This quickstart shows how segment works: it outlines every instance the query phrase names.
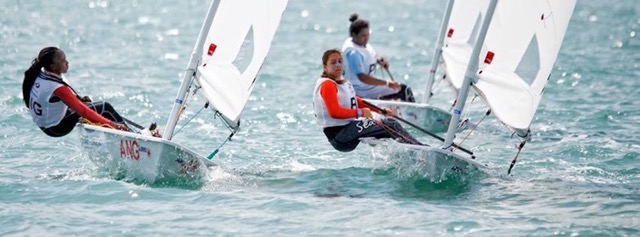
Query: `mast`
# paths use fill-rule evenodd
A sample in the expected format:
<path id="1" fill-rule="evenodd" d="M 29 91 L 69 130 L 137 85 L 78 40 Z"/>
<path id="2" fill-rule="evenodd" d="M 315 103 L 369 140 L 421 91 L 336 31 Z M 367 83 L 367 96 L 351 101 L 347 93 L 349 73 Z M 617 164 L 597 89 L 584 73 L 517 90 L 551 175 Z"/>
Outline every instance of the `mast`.
<path id="1" fill-rule="evenodd" d="M 425 93 L 422 102 L 423 104 L 427 104 L 432 95 L 432 90 L 433 84 L 435 77 L 436 71 L 439 63 L 438 63 L 442 54 L 442 47 L 447 26 L 448 26 L 452 10 L 455 0 L 449 0 L 443 18 L 440 28 L 440 30 L 435 46 L 435 51 L 431 63 L 429 74 L 427 81 Z"/>
<path id="2" fill-rule="evenodd" d="M 208 35 L 214 17 L 221 0 L 213 0 L 211 3 L 194 47 L 192 52 L 177 95 L 175 100 L 168 120 L 165 129 L 163 137 L 168 140 L 172 138 L 174 129 L 178 121 L 180 112 L 183 107 L 185 97 L 187 92 L 190 87 L 195 76 L 197 66 L 200 60 L 203 49 L 203 45 Z"/>
<path id="3" fill-rule="evenodd" d="M 454 107 L 452 119 L 451 118 L 447 133 L 443 146 L 445 149 L 452 145 L 454 140 L 457 127 L 460 122 L 461 113 L 464 107 L 464 105 L 467 99 L 469 88 L 473 80 L 476 80 L 476 72 L 478 69 L 479 55 L 485 40 L 487 32 L 491 22 L 498 0 L 491 0 L 490 2 L 480 30 L 479 35 L 470 57 L 460 91 L 458 95 L 456 106 Z"/>

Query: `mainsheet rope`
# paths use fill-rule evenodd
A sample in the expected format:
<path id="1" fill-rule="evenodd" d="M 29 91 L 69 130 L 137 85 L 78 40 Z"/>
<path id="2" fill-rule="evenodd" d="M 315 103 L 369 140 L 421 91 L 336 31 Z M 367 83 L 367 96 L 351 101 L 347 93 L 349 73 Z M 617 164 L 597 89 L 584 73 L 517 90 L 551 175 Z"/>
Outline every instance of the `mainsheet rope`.
<path id="1" fill-rule="evenodd" d="M 411 139 L 410 139 L 406 136 L 393 128 L 390 127 L 386 125 L 382 122 L 378 120 L 374 119 L 372 119 L 377 125 L 381 127 L 386 131 L 396 138 L 401 138 L 411 144 L 418 145 Z"/>

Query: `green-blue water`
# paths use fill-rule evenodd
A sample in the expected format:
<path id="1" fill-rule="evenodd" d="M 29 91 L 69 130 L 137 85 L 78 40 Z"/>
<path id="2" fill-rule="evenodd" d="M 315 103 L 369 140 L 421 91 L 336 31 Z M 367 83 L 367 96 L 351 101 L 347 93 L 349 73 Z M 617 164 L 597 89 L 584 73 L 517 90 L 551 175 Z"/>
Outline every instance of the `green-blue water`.
<path id="1" fill-rule="evenodd" d="M 477 153 L 478 159 L 502 170 L 468 180 L 449 180 L 436 184 L 392 170 L 374 170 L 366 145 L 350 153 L 334 152 L 313 120 L 310 95 L 320 70 L 321 54 L 325 49 L 340 47 L 347 34 L 349 13 L 357 12 L 371 21 L 372 43 L 381 54 L 390 58 L 395 79 L 410 85 L 422 96 L 420 86 L 427 73 L 438 29 L 446 1 L 407 0 L 397 1 L 290 1 L 252 97 L 244 113 L 241 132 L 214 158 L 223 168 L 210 174 L 208 183 L 197 188 L 136 184 L 110 178 L 81 154 L 77 133 L 58 139 L 48 138 L 33 125 L 21 97 L 22 74 L 41 48 L 52 45 L 65 49 L 71 67 L 67 77 L 76 89 L 97 99 L 110 101 L 129 118 L 145 124 L 155 121 L 164 124 L 209 1 L 199 0 L 173 1 L 35 1 L 0 0 L 0 114 L 0 235 L 17 236 L 122 236 L 172 235 L 307 236 L 635 236 L 640 235 L 640 103 L 638 97 L 640 82 L 640 4 L 635 0 L 605 1 L 579 0 L 553 73 L 532 127 L 535 135 L 522 153 L 511 177 L 503 174 L 515 153 L 515 142 L 497 121 L 488 118 L 465 143 Z M 196 118 L 175 140 L 205 156 L 226 138 L 228 131 L 219 123 L 209 123 L 211 114 Z M 190 115 L 204 104 L 202 99 L 191 103 Z M 447 103 L 446 98 L 436 98 L 435 103 Z"/>

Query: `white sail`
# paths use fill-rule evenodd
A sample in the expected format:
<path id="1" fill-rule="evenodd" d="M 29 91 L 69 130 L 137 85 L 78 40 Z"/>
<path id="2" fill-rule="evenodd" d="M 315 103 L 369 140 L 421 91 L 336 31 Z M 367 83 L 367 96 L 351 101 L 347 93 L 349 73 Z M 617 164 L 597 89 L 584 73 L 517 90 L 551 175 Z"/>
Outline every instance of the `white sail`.
<path id="1" fill-rule="evenodd" d="M 448 80 L 455 89 L 460 89 L 474 45 L 475 45 L 482 22 L 485 16 L 489 4 L 489 0 L 455 0 L 447 28 L 444 44 L 442 56 L 445 67 L 445 72 Z"/>
<path id="2" fill-rule="evenodd" d="M 575 0 L 511 0 L 499 2 L 494 15 L 481 52 L 478 70 L 479 81 L 473 85 L 490 107 L 494 115 L 505 124 L 517 130 L 527 130 L 533 118 L 554 65 L 576 2 Z"/>
<path id="3" fill-rule="evenodd" d="M 444 176 L 454 168 L 462 167 L 463 171 L 469 167 L 482 168 L 478 164 L 450 150 L 454 147 L 471 155 L 471 160 L 476 156 L 470 151 L 466 151 L 453 141 L 471 85 L 490 107 L 496 117 L 521 135 L 525 135 L 528 130 L 557 57 L 577 0 L 456 0 L 449 25 L 450 29 L 443 53 L 443 59 L 447 77 L 459 91 L 448 128 L 447 134 L 442 147 L 424 146 L 406 147 L 411 157 L 426 165 L 425 172 L 429 175 L 437 174 L 436 178 Z M 389 144 L 370 140 L 362 140 L 372 145 L 373 154 L 390 149 L 380 144 Z M 518 155 L 527 140 L 525 139 L 518 148 Z M 516 160 L 514 157 L 508 172 L 509 174 Z M 406 161 L 406 155 L 398 157 Z"/>
<path id="4" fill-rule="evenodd" d="M 206 39 L 203 43 L 202 58 L 198 66 L 196 79 L 209 103 L 221 114 L 230 125 L 235 126 L 243 109 L 247 102 L 254 85 L 256 77 L 270 48 L 271 42 L 279 25 L 281 17 L 287 5 L 287 0 L 234 0 L 230 1 L 221 1 L 218 9 L 225 10 L 216 12 Z"/>

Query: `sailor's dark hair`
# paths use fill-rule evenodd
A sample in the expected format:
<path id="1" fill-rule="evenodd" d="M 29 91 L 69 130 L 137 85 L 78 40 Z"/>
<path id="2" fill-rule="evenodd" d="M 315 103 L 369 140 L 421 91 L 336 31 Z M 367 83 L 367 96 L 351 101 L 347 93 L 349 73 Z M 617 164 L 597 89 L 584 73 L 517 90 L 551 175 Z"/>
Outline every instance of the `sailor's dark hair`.
<path id="1" fill-rule="evenodd" d="M 342 55 L 341 51 L 337 49 L 333 48 L 335 49 L 329 49 L 324 52 L 322 58 L 322 62 L 323 66 L 326 66 L 328 62 L 329 58 L 329 56 L 335 53 Z M 321 77 L 328 78 L 330 78 L 326 71 L 323 70 Z M 335 81 L 339 84 L 345 83 L 344 82 L 344 80 L 340 80 L 342 81 Z"/>
<path id="2" fill-rule="evenodd" d="M 349 19 L 349 20 L 351 23 L 349 30 L 350 36 L 357 35 L 361 30 L 365 28 L 369 28 L 369 23 L 367 20 L 358 18 L 359 17 L 357 13 L 352 13 Z"/>
<path id="3" fill-rule="evenodd" d="M 333 48 L 334 49 L 329 49 L 324 52 L 322 58 L 322 62 L 323 66 L 326 66 L 328 62 L 329 56 L 334 53 L 336 53 L 342 55 L 341 51 L 337 49 Z"/>
<path id="4" fill-rule="evenodd" d="M 29 102 L 30 92 L 34 83 L 38 76 L 40 72 L 41 68 L 45 67 L 46 70 L 51 71 L 50 67 L 54 62 L 55 57 L 55 53 L 59 50 L 57 47 L 44 47 L 39 53 L 37 58 L 33 59 L 30 66 L 24 73 L 24 77 L 22 86 L 23 98 L 25 104 L 28 109 L 29 107 Z"/>

